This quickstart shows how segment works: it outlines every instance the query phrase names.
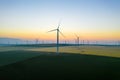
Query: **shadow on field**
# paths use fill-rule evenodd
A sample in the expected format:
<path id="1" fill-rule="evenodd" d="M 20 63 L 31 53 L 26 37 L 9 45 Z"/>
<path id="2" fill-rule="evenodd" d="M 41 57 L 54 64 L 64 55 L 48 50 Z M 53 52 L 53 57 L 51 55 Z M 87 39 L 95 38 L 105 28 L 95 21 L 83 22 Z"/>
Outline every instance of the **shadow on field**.
<path id="1" fill-rule="evenodd" d="M 51 79 L 58 80 L 78 80 L 82 79 L 82 80 L 86 79 L 93 80 L 110 80 L 108 79 L 116 80 L 120 80 L 120 58 L 105 57 L 101 56 L 86 55 L 78 54 L 74 54 L 62 53 L 58 55 L 52 53 L 42 52 L 36 52 L 34 53 L 39 53 L 43 54 L 36 57 L 30 58 L 26 60 L 15 63 L 0 67 L 0 80 L 36 80 L 53 80 Z M 21 50 L 21 53 L 33 53 L 33 51 L 24 51 L 22 52 Z"/>

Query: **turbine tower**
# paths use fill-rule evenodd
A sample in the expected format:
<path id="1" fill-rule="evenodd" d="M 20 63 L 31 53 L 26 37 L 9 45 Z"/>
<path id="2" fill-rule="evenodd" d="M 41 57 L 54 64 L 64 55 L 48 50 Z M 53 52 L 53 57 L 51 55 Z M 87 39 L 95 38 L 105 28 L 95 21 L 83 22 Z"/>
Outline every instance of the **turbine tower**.
<path id="1" fill-rule="evenodd" d="M 38 44 L 39 40 L 37 39 L 35 40 L 36 46 Z"/>
<path id="2" fill-rule="evenodd" d="M 76 42 L 79 48 L 79 35 L 78 37 L 75 33 L 76 39 L 77 37 Z"/>
<path id="3" fill-rule="evenodd" d="M 59 54 L 59 33 L 63 36 L 64 36 L 60 30 L 59 29 L 60 25 L 60 21 L 57 28 L 58 29 L 54 29 L 47 32 L 50 32 L 57 31 L 57 40 L 56 49 L 56 53 Z"/>

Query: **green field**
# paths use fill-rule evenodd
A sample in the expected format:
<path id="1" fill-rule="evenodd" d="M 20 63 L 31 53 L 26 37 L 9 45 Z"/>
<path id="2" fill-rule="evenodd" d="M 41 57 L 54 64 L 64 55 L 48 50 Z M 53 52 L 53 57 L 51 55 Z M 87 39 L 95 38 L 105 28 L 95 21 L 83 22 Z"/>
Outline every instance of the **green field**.
<path id="1" fill-rule="evenodd" d="M 83 46 L 77 47 L 71 46 L 67 47 L 69 46 L 65 47 L 60 47 L 60 52 L 68 53 L 77 54 L 93 55 L 104 56 L 112 57 L 116 57 L 120 58 L 120 47 L 118 47 L 112 46 L 114 47 L 108 46 Z M 37 51 L 52 52 L 56 52 L 56 48 L 54 47 L 50 47 L 52 48 L 37 48 L 31 49 L 33 48 L 30 49 L 26 49 L 32 51 Z"/>
<path id="2" fill-rule="evenodd" d="M 55 49 L 56 51 L 55 47 L 48 48 L 36 47 L 0 47 L 0 80 L 43 80 L 52 80 L 50 79 L 59 80 L 81 80 L 87 79 L 90 80 L 110 80 L 108 79 L 116 80 L 120 80 L 120 47 L 102 46 L 82 46 L 78 47 L 71 46 L 67 47 L 61 47 L 60 50 L 60 54 L 56 56 Z"/>

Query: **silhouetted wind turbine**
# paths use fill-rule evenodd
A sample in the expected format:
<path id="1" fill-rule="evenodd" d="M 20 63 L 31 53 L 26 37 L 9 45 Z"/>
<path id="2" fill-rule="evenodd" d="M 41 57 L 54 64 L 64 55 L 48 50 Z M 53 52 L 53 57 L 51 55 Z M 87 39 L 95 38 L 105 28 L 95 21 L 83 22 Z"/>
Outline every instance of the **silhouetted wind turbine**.
<path id="1" fill-rule="evenodd" d="M 26 44 L 28 45 L 28 40 L 26 40 Z"/>
<path id="2" fill-rule="evenodd" d="M 36 46 L 38 44 L 39 40 L 37 39 L 35 40 Z"/>
<path id="3" fill-rule="evenodd" d="M 64 36 L 60 30 L 59 29 L 60 25 L 60 21 L 57 28 L 58 29 L 54 29 L 47 32 L 50 32 L 57 31 L 57 42 L 56 49 L 58 55 L 59 53 L 59 33 L 63 36 Z"/>
<path id="4" fill-rule="evenodd" d="M 66 44 L 66 39 L 65 41 L 65 46 Z"/>
<path id="5" fill-rule="evenodd" d="M 78 45 L 79 48 L 79 35 L 78 37 L 75 33 L 76 38 L 77 36 L 77 41 L 76 42 Z"/>
<path id="6" fill-rule="evenodd" d="M 82 41 L 83 46 L 85 41 L 83 40 L 82 40 Z"/>
<path id="7" fill-rule="evenodd" d="M 118 41 L 118 45 L 120 45 L 120 41 Z"/>

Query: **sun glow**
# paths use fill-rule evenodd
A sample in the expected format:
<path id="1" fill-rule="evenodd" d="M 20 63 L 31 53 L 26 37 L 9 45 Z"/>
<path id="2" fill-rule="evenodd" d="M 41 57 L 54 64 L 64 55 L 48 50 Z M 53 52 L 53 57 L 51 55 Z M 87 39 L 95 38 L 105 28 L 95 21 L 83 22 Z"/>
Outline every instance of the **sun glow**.
<path id="1" fill-rule="evenodd" d="M 83 40 L 120 40 L 120 22 L 119 24 L 120 18 L 120 12 L 119 10 L 120 6 L 119 6 L 117 1 L 114 2 L 114 5 L 112 2 L 108 2 L 104 4 L 103 3 L 102 1 L 93 1 L 89 2 L 89 0 L 88 1 L 88 2 L 82 0 L 74 1 L 75 0 L 66 1 L 62 0 L 58 1 L 52 1 L 52 2 L 48 0 L 44 1 L 45 0 L 36 1 L 32 0 L 27 2 L 27 4 L 22 4 L 25 2 L 23 1 L 19 1 L 21 2 L 15 1 L 13 0 L 14 4 L 9 2 L 0 1 L 1 3 L 0 7 L 1 12 L 0 17 L 0 37 L 23 38 L 21 39 L 33 39 L 52 40 L 56 40 L 56 32 L 47 33 L 47 31 L 54 29 L 56 29 L 58 25 L 59 19 L 63 18 L 62 19 L 60 27 L 61 32 L 65 35 L 65 38 L 61 36 L 60 37 L 61 40 L 72 40 L 76 39 L 75 34 L 79 35 L 80 39 Z"/>

